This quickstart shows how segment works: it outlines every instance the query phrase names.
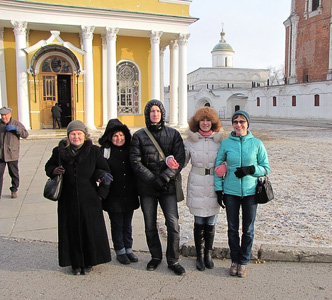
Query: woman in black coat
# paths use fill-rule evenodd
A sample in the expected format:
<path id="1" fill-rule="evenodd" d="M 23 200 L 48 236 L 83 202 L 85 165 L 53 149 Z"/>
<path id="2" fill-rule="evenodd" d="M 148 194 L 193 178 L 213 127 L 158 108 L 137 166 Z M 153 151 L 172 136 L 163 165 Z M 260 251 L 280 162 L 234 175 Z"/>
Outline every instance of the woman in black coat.
<path id="1" fill-rule="evenodd" d="M 111 256 L 107 233 L 104 220 L 101 199 L 106 197 L 108 192 L 110 181 L 104 180 L 110 176 L 108 164 L 101 154 L 98 147 L 92 144 L 91 140 L 87 138 L 87 129 L 81 121 L 76 120 L 69 123 L 67 130 L 68 137 L 60 141 L 58 146 L 53 149 L 52 156 L 45 165 L 45 169 L 47 176 L 52 177 L 59 174 L 63 174 L 63 186 L 60 198 L 58 202 L 58 232 L 59 254 L 59 264 L 61 267 L 72 266 L 74 275 L 85 274 L 91 271 L 92 266 L 111 261 Z M 99 187 L 95 182 L 101 180 Z M 96 174 L 103 174 L 98 179 Z"/>
<path id="2" fill-rule="evenodd" d="M 118 261 L 123 264 L 127 264 L 138 261 L 137 256 L 133 253 L 132 246 L 133 242 L 132 233 L 132 221 L 134 210 L 139 207 L 139 203 L 136 184 L 136 178 L 132 170 L 129 158 L 129 151 L 131 139 L 131 135 L 127 126 L 123 124 L 117 119 L 110 119 L 103 135 L 98 141 L 101 146 L 101 150 L 109 165 L 114 181 L 112 182 L 108 196 L 103 201 L 103 209 L 108 212 L 111 222 L 111 230 L 112 238 Z"/>

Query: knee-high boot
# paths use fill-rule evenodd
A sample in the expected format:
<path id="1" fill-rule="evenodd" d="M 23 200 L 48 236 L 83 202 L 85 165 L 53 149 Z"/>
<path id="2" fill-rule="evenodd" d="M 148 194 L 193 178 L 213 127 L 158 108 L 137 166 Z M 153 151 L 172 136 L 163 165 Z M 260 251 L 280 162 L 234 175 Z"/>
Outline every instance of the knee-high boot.
<path id="1" fill-rule="evenodd" d="M 214 268 L 214 264 L 212 260 L 212 250 L 215 232 L 215 226 L 213 225 L 209 225 L 205 224 L 204 235 L 205 242 L 204 259 L 205 264 L 206 268 L 210 269 Z"/>
<path id="2" fill-rule="evenodd" d="M 203 257 L 204 249 L 204 225 L 196 224 L 195 222 L 194 227 L 194 238 L 196 250 L 197 259 L 196 262 L 196 268 L 200 271 L 204 271 L 205 269 L 204 261 Z"/>

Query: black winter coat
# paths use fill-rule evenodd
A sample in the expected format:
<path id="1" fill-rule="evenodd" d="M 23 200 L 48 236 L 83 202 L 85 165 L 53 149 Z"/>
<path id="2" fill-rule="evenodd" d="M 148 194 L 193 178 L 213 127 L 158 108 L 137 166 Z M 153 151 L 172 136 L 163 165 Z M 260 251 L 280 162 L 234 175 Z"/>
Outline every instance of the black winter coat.
<path id="1" fill-rule="evenodd" d="M 132 167 L 138 179 L 138 191 L 140 195 L 160 196 L 161 193 L 168 194 L 176 194 L 174 177 L 180 172 L 183 167 L 185 159 L 185 152 L 182 137 L 178 131 L 170 127 L 164 125 L 165 112 L 162 103 L 157 100 L 150 100 L 146 106 L 145 111 L 145 118 L 147 126 L 148 127 L 166 156 L 173 155 L 176 160 L 179 164 L 179 168 L 175 170 L 168 168 L 165 162 L 160 156 L 158 151 L 151 140 L 143 129 L 138 130 L 133 136 L 130 151 L 130 159 Z M 162 114 L 162 118 L 161 123 L 156 126 L 152 126 L 150 123 L 150 118 L 149 114 L 151 106 L 157 105 L 161 108 Z M 162 192 L 154 190 L 153 183 L 159 175 L 167 182 L 167 190 Z"/>
<path id="2" fill-rule="evenodd" d="M 137 209 L 139 206 L 136 177 L 132 169 L 129 158 L 129 152 L 131 137 L 130 131 L 127 126 L 122 124 L 118 119 L 111 119 L 106 128 L 104 135 L 99 139 L 99 143 L 102 145 L 101 149 L 102 155 L 105 148 L 111 149 L 110 157 L 107 160 L 109 166 L 113 177 L 113 181 L 111 184 L 108 196 L 103 201 L 103 209 L 108 212 L 121 213 L 128 212 Z M 118 131 L 122 131 L 125 136 L 125 144 L 119 147 L 114 145 L 108 138 Z"/>
<path id="3" fill-rule="evenodd" d="M 99 197 L 103 198 L 107 196 L 109 187 L 102 184 L 97 187 L 95 171 L 102 170 L 109 173 L 109 168 L 107 163 L 100 152 L 99 147 L 93 145 L 91 140 L 86 140 L 76 156 L 73 155 L 65 140 L 60 141 L 59 146 L 54 148 L 51 157 L 48 161 L 45 166 L 46 173 L 49 177 L 53 177 L 52 173 L 55 167 L 59 165 L 58 161 L 59 154 L 65 171 L 63 178 L 63 189 L 58 204 L 58 231 L 59 253 L 59 265 L 63 267 L 68 266 L 75 266 L 79 267 L 92 266 L 103 263 L 109 262 L 111 258 L 109 243 L 103 215 L 102 204 Z"/>

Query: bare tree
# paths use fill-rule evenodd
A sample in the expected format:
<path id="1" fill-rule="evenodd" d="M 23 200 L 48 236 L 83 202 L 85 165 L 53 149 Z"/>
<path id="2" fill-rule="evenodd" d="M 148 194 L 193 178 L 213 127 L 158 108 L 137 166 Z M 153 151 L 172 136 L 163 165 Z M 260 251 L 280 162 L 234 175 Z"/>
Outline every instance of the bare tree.
<path id="1" fill-rule="evenodd" d="M 272 85 L 280 85 L 285 83 L 284 80 L 285 76 L 284 71 L 284 67 L 283 65 L 279 65 L 279 66 L 272 67 L 274 66 L 270 66 L 267 68 L 269 71 L 269 84 Z"/>

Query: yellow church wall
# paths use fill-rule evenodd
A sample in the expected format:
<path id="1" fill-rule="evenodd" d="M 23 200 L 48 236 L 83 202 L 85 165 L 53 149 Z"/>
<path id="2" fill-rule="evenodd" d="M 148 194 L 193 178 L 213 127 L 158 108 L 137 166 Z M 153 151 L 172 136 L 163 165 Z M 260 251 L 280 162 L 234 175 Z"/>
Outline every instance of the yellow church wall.
<path id="1" fill-rule="evenodd" d="M 94 76 L 94 112 L 95 124 L 98 128 L 99 127 L 103 125 L 103 97 L 102 93 L 103 89 L 102 78 L 102 42 L 101 35 L 94 34 L 93 39 L 93 54 Z"/>
<path id="2" fill-rule="evenodd" d="M 133 127 L 141 127 L 145 125 L 144 112 L 144 108 L 146 104 L 150 99 L 150 72 L 151 68 L 150 59 L 150 38 L 144 38 L 121 36 L 117 36 L 117 62 L 124 60 L 129 60 L 134 62 L 138 67 L 140 71 L 141 77 L 140 82 L 141 80 L 140 90 L 141 88 L 141 113 L 138 115 L 118 115 L 119 120 L 124 123 L 128 126 Z"/>
<path id="3" fill-rule="evenodd" d="M 17 87 L 16 80 L 16 59 L 15 40 L 14 33 L 12 28 L 4 28 L 4 54 L 6 75 L 6 79 L 7 101 L 8 107 L 12 108 L 12 116 L 14 119 L 18 119 L 17 106 L 17 92 L 16 85 Z"/>
<path id="4" fill-rule="evenodd" d="M 142 12 L 156 14 L 168 15 L 185 16 L 189 16 L 189 5 L 185 4 L 164 3 L 157 0 L 115 0 L 111 1 L 107 0 L 79 0 L 81 1 L 73 0 L 27 0 L 27 2 L 34 2 L 59 5 L 70 6 L 87 7 L 104 9 L 125 10 L 125 11 Z"/>

